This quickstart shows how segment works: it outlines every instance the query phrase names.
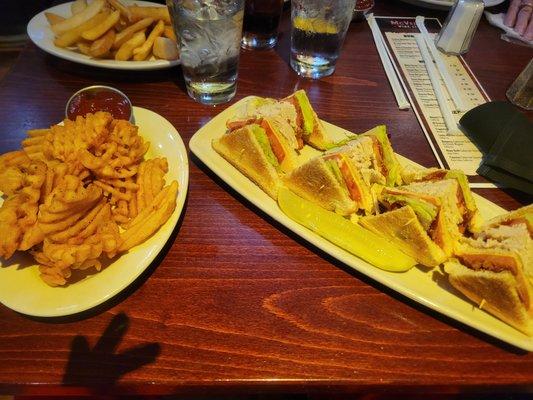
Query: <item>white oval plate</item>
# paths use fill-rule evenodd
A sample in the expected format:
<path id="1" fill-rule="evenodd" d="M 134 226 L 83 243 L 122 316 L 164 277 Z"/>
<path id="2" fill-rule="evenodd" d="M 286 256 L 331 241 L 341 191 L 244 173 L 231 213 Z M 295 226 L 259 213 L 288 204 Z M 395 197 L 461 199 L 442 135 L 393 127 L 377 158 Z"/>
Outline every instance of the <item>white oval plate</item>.
<path id="1" fill-rule="evenodd" d="M 164 156 L 168 159 L 169 170 L 166 176 L 166 181 L 178 180 L 179 188 L 174 212 L 164 225 L 148 240 L 115 259 L 112 263 L 100 272 L 87 276 L 82 280 L 64 287 L 49 287 L 39 276 L 38 267 L 29 254 L 19 252 L 8 261 L 0 259 L 0 302 L 11 309 L 24 314 L 41 317 L 53 317 L 70 315 L 87 310 L 102 303 L 116 295 L 132 283 L 151 263 L 162 249 L 171 235 L 182 212 L 188 188 L 189 168 L 186 148 L 179 134 L 170 122 L 161 116 L 149 110 L 134 106 L 135 123 L 144 139 L 150 141 L 150 149 L 146 158 L 151 158 Z"/>
<path id="2" fill-rule="evenodd" d="M 454 0 L 401 0 L 410 4 L 422 7 L 425 7 L 437 9 L 447 9 L 452 7 L 454 3 Z M 491 7 L 500 4 L 506 0 L 484 0 L 485 7 Z"/>
<path id="3" fill-rule="evenodd" d="M 50 8 L 38 14 L 31 19 L 27 26 L 27 32 L 32 42 L 44 51 L 48 53 L 67 60 L 78 63 L 102 68 L 128 70 L 151 70 L 168 68 L 180 64 L 180 60 L 175 60 L 171 61 L 155 59 L 144 61 L 123 61 L 95 59 L 70 49 L 60 48 L 54 45 L 54 35 L 45 16 L 45 12 L 51 12 L 66 17 L 71 16 L 71 6 L 72 2 L 68 2 Z M 160 4 L 144 1 L 120 0 L 126 5 L 135 3 L 142 6 L 163 6 Z"/>
<path id="4" fill-rule="evenodd" d="M 216 152 L 212 149 L 211 142 L 225 133 L 227 120 L 235 115 L 238 108 L 250 98 L 244 98 L 217 115 L 194 134 L 189 143 L 190 150 L 194 154 L 217 175 L 235 190 L 261 210 L 298 235 L 343 263 L 413 300 L 447 316 L 527 351 L 533 351 L 533 338 L 529 337 L 493 316 L 480 309 L 460 295 L 448 283 L 433 278 L 433 273 L 415 267 L 404 273 L 389 272 L 375 267 L 332 243 L 287 217 L 281 210 L 275 201 Z M 474 194 L 478 208 L 483 217 L 487 219 L 505 212 L 502 208 L 482 197 Z M 339 127 L 323 121 L 327 131 L 339 140 L 345 138 L 347 131 Z M 320 153 L 306 145 L 298 158 L 301 162 Z M 419 165 L 401 156 L 399 161 L 403 164 Z"/>

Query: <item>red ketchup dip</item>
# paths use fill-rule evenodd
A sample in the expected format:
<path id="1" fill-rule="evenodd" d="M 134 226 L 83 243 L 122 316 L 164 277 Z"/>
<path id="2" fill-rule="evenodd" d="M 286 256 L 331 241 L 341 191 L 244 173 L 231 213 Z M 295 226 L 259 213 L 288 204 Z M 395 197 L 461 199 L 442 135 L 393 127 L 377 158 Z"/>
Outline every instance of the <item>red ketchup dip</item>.
<path id="1" fill-rule="evenodd" d="M 132 108 L 131 103 L 127 96 L 118 90 L 111 87 L 103 86 L 92 86 L 80 90 L 73 95 L 67 103 L 66 112 L 67 119 L 75 120 L 77 116 L 84 116 L 88 113 L 94 113 L 98 111 L 104 111 L 108 112 L 116 119 L 130 120 Z"/>

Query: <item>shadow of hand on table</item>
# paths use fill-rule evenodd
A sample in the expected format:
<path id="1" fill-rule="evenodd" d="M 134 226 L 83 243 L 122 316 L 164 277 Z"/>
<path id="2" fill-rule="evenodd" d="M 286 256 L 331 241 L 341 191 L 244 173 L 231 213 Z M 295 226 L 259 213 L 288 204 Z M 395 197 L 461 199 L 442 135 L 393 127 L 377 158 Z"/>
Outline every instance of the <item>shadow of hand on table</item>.
<path id="1" fill-rule="evenodd" d="M 161 350 L 159 343 L 149 343 L 131 348 L 119 353 L 115 353 L 129 327 L 129 319 L 126 314 L 120 313 L 114 317 L 98 341 L 92 349 L 84 336 L 77 335 L 72 341 L 70 354 L 63 380 L 63 385 L 78 386 L 112 386 L 125 374 L 140 368 L 155 361 Z"/>

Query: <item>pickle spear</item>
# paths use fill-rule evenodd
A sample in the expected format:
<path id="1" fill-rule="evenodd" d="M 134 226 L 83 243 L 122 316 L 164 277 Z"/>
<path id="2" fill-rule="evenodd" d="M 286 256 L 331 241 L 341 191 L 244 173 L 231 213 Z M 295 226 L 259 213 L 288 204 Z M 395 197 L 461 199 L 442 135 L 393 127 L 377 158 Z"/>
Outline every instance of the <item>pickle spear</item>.
<path id="1" fill-rule="evenodd" d="M 283 186 L 278 192 L 278 202 L 281 209 L 287 216 L 338 246 L 381 269 L 394 272 L 405 272 L 417 264 L 415 260 L 401 251 L 389 241 L 333 212 L 327 210 L 311 202 L 300 197 Z"/>

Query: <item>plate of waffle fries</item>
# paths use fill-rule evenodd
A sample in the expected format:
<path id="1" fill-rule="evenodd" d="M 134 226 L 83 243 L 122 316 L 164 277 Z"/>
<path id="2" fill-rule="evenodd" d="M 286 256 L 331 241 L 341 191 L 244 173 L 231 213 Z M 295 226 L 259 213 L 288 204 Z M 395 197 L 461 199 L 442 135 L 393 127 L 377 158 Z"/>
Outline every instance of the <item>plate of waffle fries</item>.
<path id="1" fill-rule="evenodd" d="M 19 149 L 0 155 L 0 289 L 0 302 L 14 310 L 31 316 L 52 317 L 74 314 L 91 308 L 114 296 L 128 286 L 150 265 L 169 239 L 183 209 L 188 185 L 188 161 L 186 149 L 177 131 L 167 120 L 152 111 L 134 106 L 135 125 L 125 120 L 114 119 L 109 113 L 99 112 L 63 122 L 48 128 L 29 130 Z"/>
<path id="2" fill-rule="evenodd" d="M 179 64 L 179 56 L 177 40 L 173 30 L 168 9 L 163 5 L 144 1 L 116 0 L 78 0 L 49 8 L 33 17 L 26 28 L 31 41 L 44 51 L 55 56 L 71 61 L 92 66 L 113 69 L 144 70 L 168 68 Z"/>

